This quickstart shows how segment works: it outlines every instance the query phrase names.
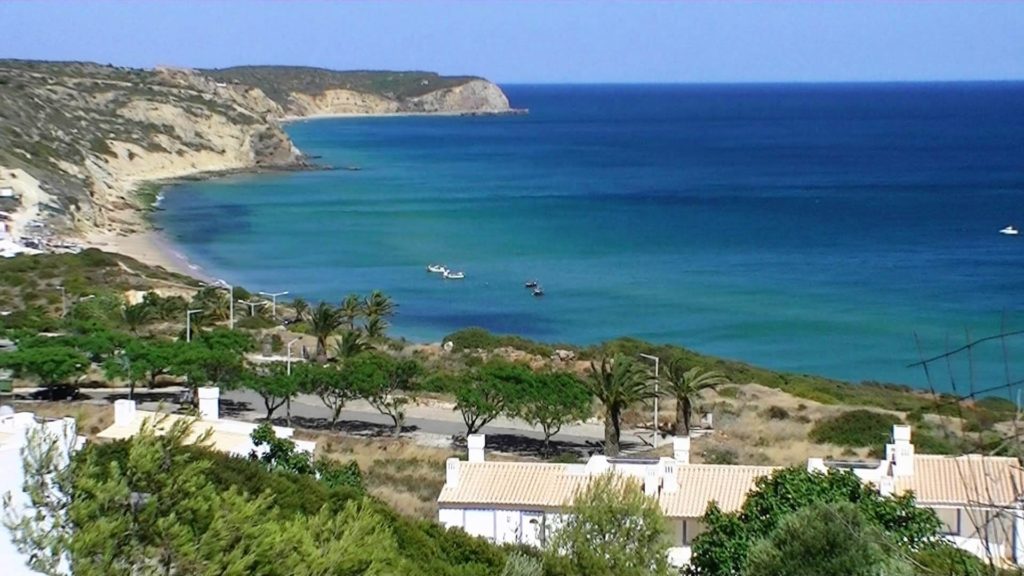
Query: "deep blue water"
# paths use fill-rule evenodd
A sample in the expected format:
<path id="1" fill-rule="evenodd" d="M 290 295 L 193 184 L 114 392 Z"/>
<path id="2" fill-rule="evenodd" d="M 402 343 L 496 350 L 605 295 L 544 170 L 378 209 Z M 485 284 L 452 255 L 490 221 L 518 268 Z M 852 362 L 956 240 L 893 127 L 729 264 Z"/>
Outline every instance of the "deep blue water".
<path id="1" fill-rule="evenodd" d="M 311 300 L 339 301 L 346 293 L 383 289 L 400 304 L 393 332 L 415 339 L 435 340 L 458 328 L 474 325 L 548 341 L 588 343 L 625 335 L 675 344 L 775 368 L 860 380 L 880 380 L 924 385 L 920 371 L 905 368 L 918 357 L 915 332 L 927 354 L 966 337 L 1023 325 L 1024 239 L 996 233 L 1010 223 L 1024 228 L 1024 83 L 996 84 L 723 86 L 508 86 L 512 105 L 530 108 L 530 115 L 499 117 L 421 117 L 319 120 L 290 124 L 288 130 L 301 150 L 335 166 L 358 166 L 362 169 L 261 175 L 179 185 L 167 194 L 159 222 L 188 257 L 212 274 L 256 290 L 287 290 Z M 979 388 L 1003 376 L 1001 352 L 991 347 L 974 358 Z M 466 272 L 467 280 L 445 282 L 423 270 L 435 261 Z M 540 281 L 548 295 L 535 299 L 521 285 L 530 278 Z M 960 358 L 954 368 L 965 379 L 968 359 Z"/>

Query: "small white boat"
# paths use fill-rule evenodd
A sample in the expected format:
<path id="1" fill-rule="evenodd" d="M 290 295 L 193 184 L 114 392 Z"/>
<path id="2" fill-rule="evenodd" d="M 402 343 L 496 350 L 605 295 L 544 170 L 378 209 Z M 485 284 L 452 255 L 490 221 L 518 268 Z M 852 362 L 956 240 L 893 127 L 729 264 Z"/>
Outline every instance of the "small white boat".
<path id="1" fill-rule="evenodd" d="M 999 233 L 1005 235 L 1019 235 L 1019 230 L 1012 226 L 1007 226 L 999 231 Z"/>
<path id="2" fill-rule="evenodd" d="M 464 279 L 466 275 L 462 272 L 453 272 L 446 269 L 442 274 L 445 279 Z"/>
<path id="3" fill-rule="evenodd" d="M 533 288 L 532 292 L 533 296 L 537 297 L 541 297 L 544 296 L 544 291 L 542 287 L 538 286 L 534 288 Z"/>
<path id="4" fill-rule="evenodd" d="M 443 265 L 431 264 L 426 267 L 427 271 L 431 273 L 444 273 L 448 271 L 446 267 Z"/>

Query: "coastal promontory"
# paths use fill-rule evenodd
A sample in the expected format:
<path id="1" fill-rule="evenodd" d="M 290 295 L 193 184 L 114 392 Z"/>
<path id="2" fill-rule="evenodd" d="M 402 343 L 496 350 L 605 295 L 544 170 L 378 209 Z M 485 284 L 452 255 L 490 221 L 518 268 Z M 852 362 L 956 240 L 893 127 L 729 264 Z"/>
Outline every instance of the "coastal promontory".
<path id="1" fill-rule="evenodd" d="M 469 76 L 449 77 L 427 72 L 341 72 L 315 68 L 258 66 L 211 70 L 165 67 L 138 69 L 91 63 L 0 60 L 0 183 L 4 240 L 43 248 L 70 238 L 131 234 L 147 228 L 144 216 L 155 200 L 155 190 L 142 183 L 195 175 L 245 170 L 304 167 L 305 159 L 281 127 L 282 120 L 313 116 L 422 113 L 439 114 L 490 114 L 511 112 L 508 100 L 499 87 L 481 78 Z"/>

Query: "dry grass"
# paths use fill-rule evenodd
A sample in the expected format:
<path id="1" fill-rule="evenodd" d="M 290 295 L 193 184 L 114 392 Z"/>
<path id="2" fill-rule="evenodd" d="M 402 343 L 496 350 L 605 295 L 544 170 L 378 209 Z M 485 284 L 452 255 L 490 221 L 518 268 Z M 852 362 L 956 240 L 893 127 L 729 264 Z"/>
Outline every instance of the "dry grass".
<path id="1" fill-rule="evenodd" d="M 46 402 L 19 401 L 11 403 L 17 411 L 32 412 L 40 417 L 50 418 L 73 417 L 76 422 L 78 433 L 83 435 L 90 439 L 113 423 L 113 409 L 108 405 L 92 404 L 80 402 Z"/>
<path id="2" fill-rule="evenodd" d="M 295 437 L 317 441 L 317 455 L 342 462 L 355 460 L 363 473 L 365 485 L 371 494 L 381 499 L 398 512 L 414 518 L 436 518 L 436 500 L 445 479 L 445 459 L 456 455 L 455 451 L 419 445 L 409 439 L 369 439 L 348 437 L 335 434 L 297 430 Z"/>

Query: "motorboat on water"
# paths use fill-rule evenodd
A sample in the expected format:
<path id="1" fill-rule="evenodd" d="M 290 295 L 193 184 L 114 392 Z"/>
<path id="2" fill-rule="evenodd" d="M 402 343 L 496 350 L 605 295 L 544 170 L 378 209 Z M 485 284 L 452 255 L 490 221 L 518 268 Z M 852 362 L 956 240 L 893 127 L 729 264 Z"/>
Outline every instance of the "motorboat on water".
<path id="1" fill-rule="evenodd" d="M 1005 235 L 1018 235 L 1020 231 L 1013 226 L 1007 226 L 1000 230 L 999 229 L 999 233 Z"/>
<path id="2" fill-rule="evenodd" d="M 444 265 L 432 264 L 426 267 L 427 271 L 431 273 L 444 273 L 448 271 L 448 270 Z"/>
<path id="3" fill-rule="evenodd" d="M 532 292 L 533 296 L 537 297 L 541 297 L 544 296 L 544 291 L 542 287 L 538 286 L 537 286 L 533 288 Z"/>
<path id="4" fill-rule="evenodd" d="M 443 275 L 444 279 L 464 279 L 466 275 L 462 272 L 453 272 L 448 270 L 444 270 Z"/>
<path id="5" fill-rule="evenodd" d="M 525 288 L 533 289 L 538 287 L 538 283 L 535 281 L 529 281 L 525 283 Z"/>

